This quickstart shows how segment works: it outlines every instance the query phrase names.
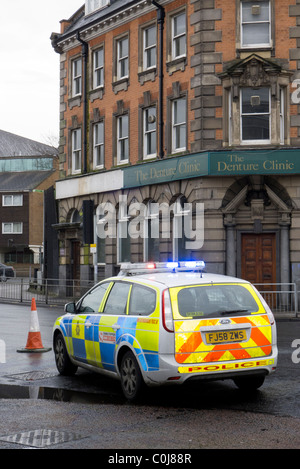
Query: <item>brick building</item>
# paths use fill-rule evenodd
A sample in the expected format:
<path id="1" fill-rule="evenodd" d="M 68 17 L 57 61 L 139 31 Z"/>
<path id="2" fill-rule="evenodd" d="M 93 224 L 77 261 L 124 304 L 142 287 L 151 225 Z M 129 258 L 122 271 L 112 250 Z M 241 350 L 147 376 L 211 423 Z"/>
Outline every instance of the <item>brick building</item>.
<path id="1" fill-rule="evenodd" d="M 167 260 L 181 258 L 200 258 L 205 260 L 208 271 L 238 275 L 257 283 L 296 282 L 300 275 L 300 132 L 298 79 L 300 64 L 300 4 L 298 0 L 163 0 L 159 1 L 88 0 L 70 19 L 61 21 L 61 33 L 52 34 L 52 45 L 60 57 L 60 114 L 60 179 L 56 185 L 56 196 L 59 207 L 60 273 L 61 278 L 91 278 L 102 270 L 106 275 L 116 272 L 121 261 Z M 198 246 L 187 242 L 189 238 L 176 235 L 186 215 L 192 214 L 195 228 L 198 205 L 204 207 L 204 243 Z M 115 209 L 117 224 L 114 236 L 98 237 L 96 227 L 108 220 L 102 210 L 105 205 Z M 133 217 L 131 207 L 137 203 L 147 208 L 140 218 L 144 236 L 127 236 L 128 225 Z M 165 234 L 158 205 L 172 207 L 169 233 Z M 158 223 L 159 237 L 154 239 L 146 229 L 153 220 Z M 97 255 L 90 253 L 90 244 L 97 244 Z M 93 236 L 88 232 L 89 218 L 95 218 L 90 226 Z"/>
<path id="2" fill-rule="evenodd" d="M 0 217 L 1 223 L 0 246 L 0 262 L 13 265 L 18 275 L 27 276 L 34 273 L 34 268 L 39 269 L 44 251 L 44 193 L 53 186 L 58 176 L 57 159 L 57 150 L 50 146 L 7 132 L 0 130 Z"/>

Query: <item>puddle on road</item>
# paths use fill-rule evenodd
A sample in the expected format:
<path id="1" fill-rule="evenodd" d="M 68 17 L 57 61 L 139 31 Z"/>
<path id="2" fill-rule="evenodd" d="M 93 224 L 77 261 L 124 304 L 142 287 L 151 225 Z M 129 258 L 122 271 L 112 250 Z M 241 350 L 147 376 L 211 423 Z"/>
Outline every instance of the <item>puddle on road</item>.
<path id="1" fill-rule="evenodd" d="M 47 400 L 88 404 L 124 404 L 125 402 L 122 396 L 107 394 L 89 393 L 66 389 L 45 387 L 41 386 L 30 385 L 28 386 L 18 385 L 0 384 L 0 399 L 18 399 Z"/>
<path id="2" fill-rule="evenodd" d="M 13 399 L 48 400 L 81 404 L 124 405 L 128 404 L 121 391 L 115 384 L 115 382 L 90 373 L 84 373 L 78 376 L 77 384 L 68 380 L 63 380 L 63 383 L 55 381 L 57 371 L 49 370 L 35 371 L 4 376 L 8 381 L 0 382 L 0 399 Z M 192 383 L 177 387 L 173 387 L 171 393 L 169 387 L 153 388 L 147 389 L 141 400 L 137 405 L 157 406 L 158 405 L 170 407 L 199 409 L 204 408 L 242 408 L 249 409 L 257 405 L 265 407 L 266 394 L 260 390 L 250 394 L 241 392 L 231 383 L 217 382 L 203 382 L 200 387 Z M 49 381 L 43 383 L 43 379 L 55 379 L 49 387 Z"/>

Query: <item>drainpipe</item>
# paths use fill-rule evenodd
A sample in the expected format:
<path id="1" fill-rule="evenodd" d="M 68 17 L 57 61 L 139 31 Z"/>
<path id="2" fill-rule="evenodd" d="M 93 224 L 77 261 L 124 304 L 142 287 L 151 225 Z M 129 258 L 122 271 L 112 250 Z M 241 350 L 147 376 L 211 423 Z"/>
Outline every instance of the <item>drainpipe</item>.
<path id="1" fill-rule="evenodd" d="M 87 172 L 87 116 L 88 110 L 87 105 L 88 107 L 87 98 L 87 73 L 88 51 L 88 43 L 84 41 L 80 38 L 80 33 L 78 30 L 77 35 L 77 40 L 82 44 L 83 72 L 83 91 L 82 89 L 83 97 L 83 173 L 86 174 Z"/>
<path id="2" fill-rule="evenodd" d="M 162 159 L 164 158 L 163 139 L 164 124 L 163 119 L 163 31 L 164 27 L 165 11 L 163 7 L 154 0 L 152 0 L 152 4 L 157 8 L 157 20 L 159 27 L 159 39 L 160 43 L 159 54 L 159 158 Z"/>

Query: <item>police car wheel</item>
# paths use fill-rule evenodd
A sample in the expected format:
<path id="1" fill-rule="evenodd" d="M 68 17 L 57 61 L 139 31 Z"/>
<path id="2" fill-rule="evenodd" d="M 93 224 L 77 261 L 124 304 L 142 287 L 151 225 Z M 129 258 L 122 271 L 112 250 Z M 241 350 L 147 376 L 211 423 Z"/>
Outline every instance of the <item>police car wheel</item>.
<path id="1" fill-rule="evenodd" d="M 266 376 L 260 375 L 256 376 L 242 376 L 234 378 L 234 382 L 238 388 L 244 391 L 252 391 L 257 389 L 263 385 Z"/>
<path id="2" fill-rule="evenodd" d="M 126 352 L 121 361 L 120 372 L 121 380 L 121 384 L 123 393 L 127 399 L 133 401 L 139 397 L 144 384 L 141 372 L 138 364 L 132 352 Z"/>
<path id="3" fill-rule="evenodd" d="M 76 373 L 78 367 L 71 362 L 69 357 L 67 351 L 64 340 L 62 334 L 58 333 L 60 334 L 57 334 L 54 340 L 54 349 L 56 366 L 58 370 L 61 375 L 72 375 Z"/>

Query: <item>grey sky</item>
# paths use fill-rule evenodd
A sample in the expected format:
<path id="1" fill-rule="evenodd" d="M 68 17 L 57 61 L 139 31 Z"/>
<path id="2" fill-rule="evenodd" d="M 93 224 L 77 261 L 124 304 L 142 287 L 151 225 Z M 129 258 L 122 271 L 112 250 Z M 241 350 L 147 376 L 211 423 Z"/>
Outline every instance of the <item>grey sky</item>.
<path id="1" fill-rule="evenodd" d="M 48 3 L 44 0 L 1 0 L 0 33 L 0 129 L 44 143 L 58 139 L 59 127 L 59 56 L 52 48 L 50 38 L 52 32 L 60 32 L 60 21 L 68 18 L 84 4 L 84 0 L 52 0 Z"/>

